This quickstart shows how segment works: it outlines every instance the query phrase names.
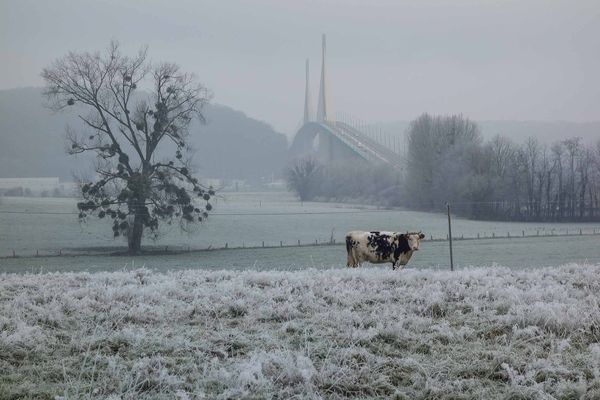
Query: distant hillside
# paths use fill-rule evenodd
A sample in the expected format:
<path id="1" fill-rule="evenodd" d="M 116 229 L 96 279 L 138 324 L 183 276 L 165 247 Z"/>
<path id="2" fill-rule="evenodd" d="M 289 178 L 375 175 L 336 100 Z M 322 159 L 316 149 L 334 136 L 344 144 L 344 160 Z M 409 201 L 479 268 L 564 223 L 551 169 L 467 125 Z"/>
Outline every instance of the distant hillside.
<path id="1" fill-rule="evenodd" d="M 532 136 L 544 143 L 552 143 L 566 138 L 577 137 L 581 137 L 585 143 L 600 140 L 600 121 L 588 122 L 548 121 L 476 121 L 485 139 L 499 134 L 508 137 L 516 142 L 524 142 L 528 137 Z"/>
<path id="2" fill-rule="evenodd" d="M 17 177 L 44 177 L 57 176 L 63 179 L 71 179 L 71 171 L 80 171 L 86 164 L 81 162 L 81 157 L 69 158 L 65 152 L 65 128 L 67 124 L 73 124 L 78 121 L 72 116 L 63 115 L 57 116 L 43 106 L 43 99 L 39 88 L 26 88 L 0 91 L 0 177 L 4 178 Z"/>
<path id="3" fill-rule="evenodd" d="M 567 138 L 577 136 L 581 137 L 585 142 L 600 141 L 600 121 L 589 122 L 549 121 L 476 121 L 484 138 L 488 139 L 498 134 L 509 138 L 517 143 L 524 142 L 527 138 L 531 136 L 535 137 L 543 143 L 550 143 Z M 392 134 L 402 135 L 410 128 L 410 121 L 395 121 L 393 122 L 378 124 L 385 132 Z"/>
<path id="4" fill-rule="evenodd" d="M 65 151 L 65 129 L 68 124 L 74 128 L 82 126 L 73 112 L 55 113 L 44 107 L 40 88 L 21 88 L 0 91 L 0 177 L 34 177 L 57 176 L 64 180 L 71 180 L 74 172 L 88 171 L 90 163 L 82 156 L 75 157 L 67 155 Z M 205 111 L 207 125 L 193 124 L 190 130 L 192 146 L 195 150 L 195 162 L 200 176 L 215 178 L 235 178 L 253 181 L 280 175 L 285 165 L 287 150 L 287 140 L 284 135 L 276 132 L 266 123 L 249 118 L 243 113 L 221 105 L 209 105 Z"/>
<path id="5" fill-rule="evenodd" d="M 264 178 L 278 177 L 282 174 L 287 158 L 287 150 L 288 144 L 285 135 L 275 132 L 271 126 L 263 122 L 248 117 L 243 113 L 221 105 L 209 105 L 206 110 L 206 118 L 207 124 L 203 126 L 196 125 L 191 128 L 192 136 L 192 143 L 196 151 L 195 163 L 199 168 L 202 175 L 223 178 L 239 178 L 253 180 Z"/>

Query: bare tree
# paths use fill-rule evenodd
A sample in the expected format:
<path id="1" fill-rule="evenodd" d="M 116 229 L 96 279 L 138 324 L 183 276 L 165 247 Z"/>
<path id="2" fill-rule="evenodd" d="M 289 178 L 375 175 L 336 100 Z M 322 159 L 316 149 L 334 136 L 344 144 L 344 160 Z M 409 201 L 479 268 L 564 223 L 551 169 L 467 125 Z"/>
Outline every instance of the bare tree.
<path id="1" fill-rule="evenodd" d="M 435 160 L 442 155 L 436 148 L 435 121 L 433 117 L 428 114 L 423 114 L 415 120 L 411 122 L 408 134 L 408 150 L 406 180 L 406 191 L 411 195 L 408 199 L 411 206 L 426 209 L 433 208 L 433 204 L 432 200 L 433 196 L 432 191 L 435 172 Z"/>
<path id="2" fill-rule="evenodd" d="M 96 157 L 96 180 L 82 184 L 81 191 L 83 199 L 78 205 L 81 220 L 93 214 L 100 218 L 111 217 L 114 236 L 127 235 L 129 251 L 133 254 L 140 253 L 143 233 L 146 228 L 155 233 L 161 220 L 178 219 L 183 224 L 205 219 L 212 207 L 209 201 L 214 192 L 211 188 L 201 185 L 191 172 L 188 139 L 188 128 L 193 116 L 203 121 L 202 109 L 210 97 L 209 92 L 192 75 L 181 72 L 177 65 L 168 63 L 153 65 L 148 61 L 146 48 L 133 57 L 122 55 L 116 42 L 112 42 L 105 53 L 71 53 L 57 60 L 41 72 L 46 84 L 45 93 L 52 110 L 62 110 L 69 106 L 78 105 L 83 128 L 69 133 L 70 154 L 93 152 Z M 200 206 L 194 198 L 204 203 Z"/>
<path id="3" fill-rule="evenodd" d="M 538 207 L 535 190 L 535 180 L 537 172 L 537 164 L 539 156 L 539 144 L 536 138 L 529 137 L 525 144 L 523 154 L 522 154 L 526 175 L 526 183 L 528 199 L 528 206 L 527 204 L 528 216 L 531 217 L 537 213 Z"/>
<path id="4" fill-rule="evenodd" d="M 514 153 L 514 145 L 509 139 L 500 135 L 495 135 L 489 143 L 490 154 L 492 165 L 491 167 L 494 174 L 501 177 L 505 176 L 507 169 L 510 169 L 509 161 Z"/>
<path id="5" fill-rule="evenodd" d="M 552 186 L 552 177 L 555 166 L 550 161 L 550 156 L 548 153 L 548 146 L 544 145 L 542 149 L 541 164 L 541 168 L 539 174 L 539 191 L 540 203 L 545 202 L 542 211 L 545 219 L 551 219 L 553 210 L 551 194 Z M 542 192 L 546 194 L 542 199 Z"/>
<path id="6" fill-rule="evenodd" d="M 515 167 L 515 161 L 517 149 L 515 144 L 507 138 L 500 135 L 495 135 L 487 145 L 487 152 L 490 162 L 489 181 L 493 183 L 494 188 L 493 201 L 494 199 L 493 214 L 497 217 L 504 216 L 508 211 L 509 205 L 514 198 L 514 194 L 511 190 L 512 185 L 510 180 L 511 172 Z"/>
<path id="7" fill-rule="evenodd" d="M 314 158 L 309 157 L 298 160 L 286 170 L 285 175 L 287 183 L 289 189 L 295 192 L 299 197 L 301 201 L 305 201 L 312 200 L 316 193 L 316 188 L 319 184 L 322 167 Z"/>
<path id="8" fill-rule="evenodd" d="M 564 148 L 562 143 L 558 142 L 552 145 L 551 148 L 554 160 L 554 168 L 556 172 L 557 178 L 557 190 L 555 204 L 556 202 L 556 211 L 558 220 L 560 220 L 564 217 L 565 207 L 564 182 L 564 175 L 563 160 Z"/>
<path id="9" fill-rule="evenodd" d="M 590 196 L 591 209 L 592 217 L 600 216 L 600 139 L 596 144 L 595 148 L 592 149 L 593 156 L 592 161 L 593 166 L 592 169 L 592 177 L 589 188 Z"/>
<path id="10" fill-rule="evenodd" d="M 469 171 L 469 163 L 478 157 L 472 158 L 468 154 L 473 148 L 481 146 L 481 135 L 476 124 L 461 115 L 445 116 L 437 116 L 433 117 L 428 114 L 424 114 L 411 122 L 408 134 L 408 153 L 406 177 L 406 191 L 409 195 L 409 204 L 415 207 L 423 209 L 433 209 L 444 201 L 459 201 L 461 184 L 468 181 L 470 177 L 465 175 L 465 170 Z M 444 193 L 444 198 L 439 197 Z"/>
<path id="11" fill-rule="evenodd" d="M 575 217 L 575 209 L 577 200 L 576 189 L 576 177 L 575 160 L 581 150 L 581 146 L 580 144 L 581 138 L 577 137 L 563 140 L 563 144 L 567 152 L 569 164 L 569 189 L 567 193 L 568 195 L 568 203 L 569 217 L 571 218 Z"/>
<path id="12" fill-rule="evenodd" d="M 591 149 L 587 148 L 582 150 L 578 158 L 577 163 L 577 170 L 579 173 L 579 198 L 578 200 L 579 216 L 580 219 L 584 219 L 585 215 L 586 205 L 585 199 L 586 191 L 590 185 L 589 179 L 590 175 L 590 171 L 592 167 L 593 161 L 593 153 Z M 591 198 L 590 200 L 590 209 L 591 207 Z M 591 216 L 591 211 L 589 213 Z"/>

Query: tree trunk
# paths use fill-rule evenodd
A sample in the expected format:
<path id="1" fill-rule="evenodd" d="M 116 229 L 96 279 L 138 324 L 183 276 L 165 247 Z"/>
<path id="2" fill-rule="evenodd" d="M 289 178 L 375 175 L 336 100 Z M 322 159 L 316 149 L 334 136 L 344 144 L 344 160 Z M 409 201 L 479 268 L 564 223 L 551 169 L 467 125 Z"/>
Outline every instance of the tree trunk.
<path id="1" fill-rule="evenodd" d="M 545 220 L 549 220 L 553 219 L 554 215 L 553 205 L 551 199 L 551 194 L 552 176 L 551 171 L 549 171 L 547 176 L 546 187 L 546 211 Z"/>
<path id="2" fill-rule="evenodd" d="M 564 198 L 563 177 L 562 165 L 560 164 L 559 163 L 558 184 L 558 218 L 559 222 L 563 220 L 565 206 L 564 203 Z"/>
<path id="3" fill-rule="evenodd" d="M 141 251 L 141 242 L 143 234 L 143 225 L 141 212 L 138 210 L 134 216 L 133 227 L 129 230 L 128 235 L 128 250 L 130 254 L 139 254 Z"/>
<path id="4" fill-rule="evenodd" d="M 591 157 L 588 152 L 584 152 L 581 156 L 579 160 L 579 164 L 580 178 L 579 186 L 580 191 L 579 196 L 579 216 L 582 221 L 585 217 L 585 196 L 588 183 L 588 177 L 589 161 Z"/>

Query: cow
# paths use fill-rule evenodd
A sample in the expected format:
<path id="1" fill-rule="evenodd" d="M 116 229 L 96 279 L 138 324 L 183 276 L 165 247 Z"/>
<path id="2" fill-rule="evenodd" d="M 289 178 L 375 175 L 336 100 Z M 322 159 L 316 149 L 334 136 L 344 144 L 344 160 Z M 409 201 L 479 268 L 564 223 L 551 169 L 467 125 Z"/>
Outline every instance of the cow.
<path id="1" fill-rule="evenodd" d="M 414 251 L 419 250 L 420 240 L 426 236 L 421 232 L 410 232 L 402 233 L 396 232 L 374 231 L 369 232 L 357 231 L 351 231 L 346 234 L 347 264 L 348 267 L 359 267 L 364 260 L 373 263 L 385 263 L 390 262 L 394 270 L 399 266 L 401 270 L 409 261 Z"/>

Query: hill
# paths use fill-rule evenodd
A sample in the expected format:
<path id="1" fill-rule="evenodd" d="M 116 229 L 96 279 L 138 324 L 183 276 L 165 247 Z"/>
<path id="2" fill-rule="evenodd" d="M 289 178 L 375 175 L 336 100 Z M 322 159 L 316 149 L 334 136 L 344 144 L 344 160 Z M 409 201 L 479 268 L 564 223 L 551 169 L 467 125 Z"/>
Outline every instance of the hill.
<path id="1" fill-rule="evenodd" d="M 82 125 L 73 112 L 55 113 L 44 107 L 44 101 L 40 88 L 21 88 L 0 91 L 0 177 L 30 177 L 57 176 L 64 180 L 71 180 L 74 173 L 90 170 L 87 157 L 79 156 L 69 156 L 65 151 L 65 129 L 67 125 L 76 128 Z M 210 105 L 205 109 L 206 125 L 192 124 L 190 131 L 191 135 L 190 142 L 195 151 L 195 164 L 199 169 L 198 174 L 204 177 L 232 179 L 243 179 L 255 181 L 280 175 L 284 167 L 287 151 L 287 141 L 284 135 L 274 131 L 268 124 L 248 117 L 243 113 L 222 105 Z"/>

